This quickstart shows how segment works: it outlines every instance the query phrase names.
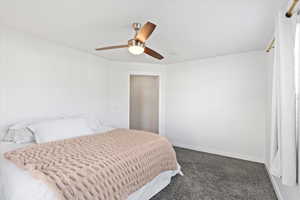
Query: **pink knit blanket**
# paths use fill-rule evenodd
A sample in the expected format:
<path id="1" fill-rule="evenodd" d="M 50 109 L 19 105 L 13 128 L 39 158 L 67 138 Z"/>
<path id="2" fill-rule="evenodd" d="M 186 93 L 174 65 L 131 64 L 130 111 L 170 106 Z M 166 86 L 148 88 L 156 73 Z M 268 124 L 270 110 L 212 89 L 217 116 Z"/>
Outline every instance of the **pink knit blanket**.
<path id="1" fill-rule="evenodd" d="M 135 192 L 162 172 L 168 170 L 176 170 L 177 166 L 176 155 L 170 143 L 163 137 L 147 132 L 122 129 L 118 129 L 105 133 L 46 143 L 33 145 L 6 153 L 5 158 L 11 161 L 20 167 L 28 171 L 35 177 L 43 180 L 57 192 L 57 198 L 61 200 L 126 200 L 131 193 Z"/>

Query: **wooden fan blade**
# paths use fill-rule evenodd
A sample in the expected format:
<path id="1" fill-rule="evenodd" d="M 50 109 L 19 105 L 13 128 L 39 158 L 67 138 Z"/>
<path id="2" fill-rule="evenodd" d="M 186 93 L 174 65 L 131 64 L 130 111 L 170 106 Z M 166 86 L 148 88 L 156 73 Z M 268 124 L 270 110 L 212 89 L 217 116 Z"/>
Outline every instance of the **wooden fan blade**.
<path id="1" fill-rule="evenodd" d="M 156 25 L 150 22 L 147 22 L 140 30 L 137 35 L 136 38 L 138 40 L 144 43 L 150 36 L 156 27 Z"/>
<path id="2" fill-rule="evenodd" d="M 155 51 L 147 47 L 145 47 L 144 52 L 145 53 L 151 56 L 160 60 L 162 60 L 164 57 Z"/>
<path id="3" fill-rule="evenodd" d="M 127 45 L 119 45 L 117 46 L 112 46 L 100 48 L 96 48 L 97 51 L 102 50 L 116 49 L 119 48 L 125 48 L 129 46 Z"/>

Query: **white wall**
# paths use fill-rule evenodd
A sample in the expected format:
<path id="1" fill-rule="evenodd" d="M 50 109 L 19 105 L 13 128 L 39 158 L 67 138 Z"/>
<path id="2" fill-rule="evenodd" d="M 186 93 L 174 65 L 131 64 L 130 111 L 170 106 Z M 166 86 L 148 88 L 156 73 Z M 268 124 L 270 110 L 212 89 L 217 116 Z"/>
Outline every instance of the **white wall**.
<path id="1" fill-rule="evenodd" d="M 261 162 L 265 162 L 265 123 L 267 96 L 267 61 L 263 52 L 252 52 L 250 53 L 227 56 L 170 65 L 157 65 L 134 63 L 114 62 L 110 62 L 109 67 L 109 107 L 110 113 L 109 117 L 111 126 L 129 128 L 129 73 L 137 73 L 160 74 L 162 83 L 161 96 L 161 133 L 166 135 L 174 144 L 199 150 Z"/>
<path id="2" fill-rule="evenodd" d="M 160 75 L 160 106 L 159 119 L 160 117 L 159 131 L 161 135 L 165 135 L 165 99 L 166 89 L 165 91 L 166 76 L 165 72 L 166 68 L 164 65 L 155 64 L 135 63 L 114 62 L 110 62 L 109 67 L 109 105 L 110 115 L 109 117 L 110 121 L 110 125 L 116 127 L 129 128 L 129 74 L 137 74 Z"/>
<path id="3" fill-rule="evenodd" d="M 6 125 L 13 122 L 24 119 L 36 118 L 50 116 L 56 116 L 66 114 L 90 113 L 104 118 L 107 114 L 108 78 L 107 61 L 95 56 L 69 48 L 58 45 L 54 43 L 39 39 L 30 35 L 15 31 L 4 27 L 0 27 L 0 125 Z"/>
<path id="4" fill-rule="evenodd" d="M 252 52 L 237 55 L 233 55 L 168 65 L 167 70 L 166 119 L 166 129 L 167 137 L 176 145 L 203 151 L 256 161 L 265 162 L 265 124 L 267 92 L 267 64 L 265 56 L 263 52 Z"/>

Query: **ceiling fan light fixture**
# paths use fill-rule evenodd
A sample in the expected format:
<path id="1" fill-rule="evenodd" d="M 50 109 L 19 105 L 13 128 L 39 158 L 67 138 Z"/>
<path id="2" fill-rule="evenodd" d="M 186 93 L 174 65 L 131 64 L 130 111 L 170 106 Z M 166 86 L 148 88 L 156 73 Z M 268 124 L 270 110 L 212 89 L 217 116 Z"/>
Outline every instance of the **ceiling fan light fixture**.
<path id="1" fill-rule="evenodd" d="M 135 55 L 139 55 L 143 53 L 144 51 L 144 47 L 138 46 L 130 46 L 128 49 L 130 53 L 134 54 Z"/>
<path id="2" fill-rule="evenodd" d="M 145 44 L 137 40 L 131 40 L 128 42 L 129 46 L 128 49 L 130 53 L 132 53 L 134 55 L 139 55 L 143 53 L 144 53 L 145 45 Z"/>

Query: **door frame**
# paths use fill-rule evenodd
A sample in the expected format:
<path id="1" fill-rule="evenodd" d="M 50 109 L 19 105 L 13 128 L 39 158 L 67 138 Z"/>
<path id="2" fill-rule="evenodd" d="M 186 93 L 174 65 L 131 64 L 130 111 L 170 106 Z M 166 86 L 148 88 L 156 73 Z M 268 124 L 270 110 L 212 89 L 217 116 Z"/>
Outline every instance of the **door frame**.
<path id="1" fill-rule="evenodd" d="M 163 77 L 162 73 L 158 72 L 138 72 L 134 71 L 128 73 L 128 129 L 130 126 L 130 77 L 131 75 L 152 76 L 158 76 L 159 82 L 159 103 L 158 107 L 159 111 L 159 125 L 158 130 L 159 128 L 159 132 L 158 134 L 162 136 L 165 136 L 164 127 L 164 115 L 162 107 L 163 103 L 162 82 L 162 77 Z"/>

